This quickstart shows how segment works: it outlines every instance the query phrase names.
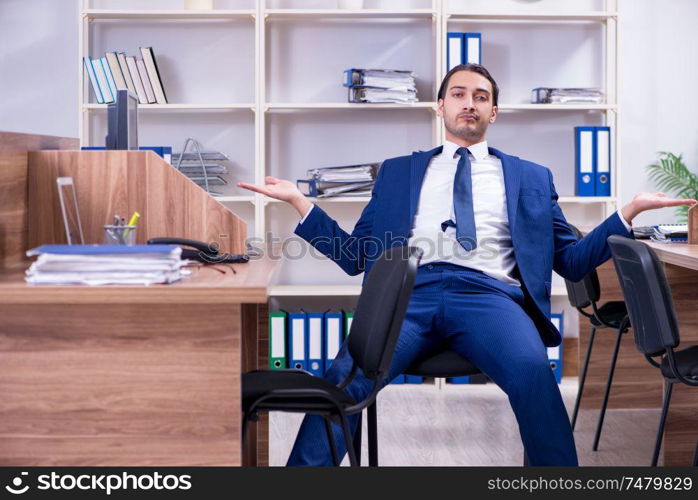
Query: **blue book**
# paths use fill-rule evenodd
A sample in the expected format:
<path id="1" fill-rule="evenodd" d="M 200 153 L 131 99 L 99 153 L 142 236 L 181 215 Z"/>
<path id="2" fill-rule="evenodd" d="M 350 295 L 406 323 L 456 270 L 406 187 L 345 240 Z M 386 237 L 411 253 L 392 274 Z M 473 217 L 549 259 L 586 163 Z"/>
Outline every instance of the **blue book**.
<path id="1" fill-rule="evenodd" d="M 100 60 L 111 94 L 116 98 L 117 92 L 117 88 L 106 57 L 102 57 Z"/>
<path id="2" fill-rule="evenodd" d="M 163 255 L 169 255 L 182 248 L 176 245 L 78 245 L 50 244 L 27 250 L 27 256 L 32 256 L 44 254 L 65 255 L 99 256 L 104 255 L 129 255 L 131 256 L 140 254 L 152 256 Z"/>
<path id="3" fill-rule="evenodd" d="M 88 74 L 89 79 L 98 104 L 103 104 L 105 101 L 99 86 L 92 59 L 89 57 L 83 57 L 84 66 Z"/>
<path id="4" fill-rule="evenodd" d="M 408 375 L 404 375 L 404 383 L 409 384 L 422 384 L 423 382 L 423 377 L 419 376 Z"/>

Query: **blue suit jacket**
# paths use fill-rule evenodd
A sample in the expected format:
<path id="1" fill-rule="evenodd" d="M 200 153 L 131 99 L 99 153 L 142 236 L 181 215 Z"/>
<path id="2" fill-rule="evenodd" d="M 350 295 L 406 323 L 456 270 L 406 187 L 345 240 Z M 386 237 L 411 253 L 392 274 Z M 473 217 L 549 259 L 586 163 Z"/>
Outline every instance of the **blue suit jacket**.
<path id="1" fill-rule="evenodd" d="M 616 212 L 579 241 L 566 220 L 557 202 L 558 196 L 553 185 L 552 174 L 548 168 L 489 148 L 489 153 L 498 157 L 502 164 L 507 204 L 507 212 L 517 267 L 515 272 L 523 287 L 526 299 L 524 308 L 535 324 L 546 346 L 558 346 L 561 342 L 560 334 L 550 321 L 550 305 L 552 270 L 571 281 L 577 281 L 610 258 L 611 253 L 606 241 L 609 236 L 615 234 L 631 237 Z M 371 198 L 351 234 L 346 233 L 320 206 L 315 206 L 305 221 L 297 226 L 295 232 L 351 275 L 369 271 L 374 260 L 385 250 L 392 247 L 406 245 L 411 232 L 424 176 L 432 157 L 442 152 L 442 146 L 428 151 L 422 151 L 384 161 L 379 171 Z"/>

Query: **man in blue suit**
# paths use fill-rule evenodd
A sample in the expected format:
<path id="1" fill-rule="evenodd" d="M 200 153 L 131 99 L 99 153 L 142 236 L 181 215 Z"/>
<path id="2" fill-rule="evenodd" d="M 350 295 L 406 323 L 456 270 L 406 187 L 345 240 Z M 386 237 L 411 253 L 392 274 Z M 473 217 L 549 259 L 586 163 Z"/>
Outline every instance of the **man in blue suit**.
<path id="1" fill-rule="evenodd" d="M 351 275 L 369 271 L 375 258 L 388 248 L 407 244 L 421 247 L 424 252 L 386 385 L 416 360 L 443 349 L 450 348 L 470 360 L 506 392 L 518 423 L 521 437 L 531 465 L 578 465 L 575 444 L 567 413 L 547 357 L 546 346 L 560 345 L 561 335 L 549 320 L 552 269 L 566 279 L 577 281 L 611 257 L 606 238 L 615 234 L 631 237 L 630 221 L 643 210 L 692 203 L 696 200 L 671 199 L 660 193 L 641 193 L 579 241 L 563 216 L 549 169 L 489 147 L 485 138 L 488 126 L 496 121 L 499 90 L 495 81 L 483 66 L 471 64 L 454 67 L 445 77 L 438 94 L 438 112 L 446 127 L 446 142 L 437 148 L 386 160 L 380 168 L 370 200 L 351 234 L 346 233 L 324 210 L 308 201 L 290 181 L 267 177 L 265 186 L 238 183 L 242 187 L 291 203 L 303 218 L 294 231 Z M 305 416 L 289 460 L 288 465 L 332 465 L 332 460 L 323 422 L 320 416 Z M 345 344 L 324 377 L 336 383 L 344 379 L 353 364 Z M 345 390 L 356 400 L 364 399 L 372 384 L 359 374 Z M 335 440 L 340 455 L 346 452 L 338 427 Z M 359 418 L 349 419 L 353 431 Z"/>

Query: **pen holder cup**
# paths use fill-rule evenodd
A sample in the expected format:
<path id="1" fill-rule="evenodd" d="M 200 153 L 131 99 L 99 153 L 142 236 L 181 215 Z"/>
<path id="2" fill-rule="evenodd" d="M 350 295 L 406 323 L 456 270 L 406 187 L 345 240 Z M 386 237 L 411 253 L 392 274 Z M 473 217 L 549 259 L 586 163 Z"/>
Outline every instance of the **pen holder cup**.
<path id="1" fill-rule="evenodd" d="M 136 242 L 136 232 L 137 226 L 133 225 L 132 226 L 126 225 L 121 226 L 111 225 L 105 225 L 104 228 L 105 233 L 104 236 L 104 243 L 114 245 L 134 245 Z"/>

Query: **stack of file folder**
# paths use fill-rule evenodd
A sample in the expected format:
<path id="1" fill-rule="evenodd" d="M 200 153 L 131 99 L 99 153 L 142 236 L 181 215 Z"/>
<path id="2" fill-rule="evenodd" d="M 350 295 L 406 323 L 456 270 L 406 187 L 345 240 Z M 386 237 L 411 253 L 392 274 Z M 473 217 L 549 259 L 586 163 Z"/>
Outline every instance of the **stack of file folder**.
<path id="1" fill-rule="evenodd" d="M 348 88 L 348 102 L 353 103 L 411 103 L 418 102 L 414 75 L 413 71 L 397 70 L 365 69 L 353 69 L 344 70 L 346 77 L 344 86 Z"/>
<path id="2" fill-rule="evenodd" d="M 181 259 L 181 247 L 174 245 L 46 245 L 27 251 L 28 257 L 39 256 L 27 271 L 25 279 L 27 283 L 37 285 L 140 285 L 165 284 L 177 281 L 190 272 L 181 268 L 188 262 Z"/>
<path id="3" fill-rule="evenodd" d="M 351 329 L 354 313 L 346 311 L 336 312 L 327 311 L 323 312 L 289 312 L 283 311 L 269 313 L 269 368 L 273 370 L 288 369 L 304 370 L 315 376 L 323 376 L 331 365 Z M 422 377 L 401 375 L 391 382 L 397 384 L 412 383 L 422 383 Z"/>
<path id="4" fill-rule="evenodd" d="M 652 241 L 663 243 L 682 242 L 688 242 L 688 224 L 666 224 L 664 225 L 658 225 L 652 226 L 653 231 L 650 237 Z"/>
<path id="5" fill-rule="evenodd" d="M 591 88 L 551 88 L 539 87 L 532 90 L 531 103 L 562 104 L 578 103 L 597 104 L 602 103 L 604 99 L 604 94 L 600 90 Z"/>
<path id="6" fill-rule="evenodd" d="M 370 196 L 380 164 L 379 162 L 353 165 L 311 169 L 307 171 L 307 179 L 297 179 L 297 186 L 304 195 L 322 198 L 334 196 Z"/>
<path id="7" fill-rule="evenodd" d="M 200 159 L 198 152 L 179 152 L 172 154 L 172 164 L 199 186 L 205 187 L 207 177 L 209 186 L 223 186 L 229 184 L 225 177 L 229 172 L 228 168 L 232 163 L 226 154 L 216 151 L 202 151 Z"/>

